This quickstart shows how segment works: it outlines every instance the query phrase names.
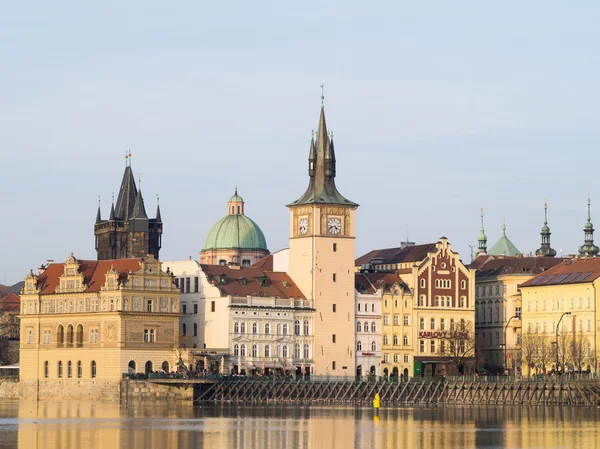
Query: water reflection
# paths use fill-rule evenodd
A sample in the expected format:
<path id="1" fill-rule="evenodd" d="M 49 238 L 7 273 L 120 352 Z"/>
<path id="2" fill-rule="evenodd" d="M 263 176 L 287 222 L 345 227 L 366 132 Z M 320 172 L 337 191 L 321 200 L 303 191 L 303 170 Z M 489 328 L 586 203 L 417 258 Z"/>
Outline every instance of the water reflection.
<path id="1" fill-rule="evenodd" d="M 140 403 L 121 406 L 114 404 L 82 402 L 10 402 L 0 404 L 0 447 L 63 449 L 96 448 L 189 448 L 223 449 L 362 448 L 376 449 L 399 448 L 413 449 L 460 448 L 561 448 L 568 447 L 595 448 L 600 436 L 598 425 L 600 410 L 596 408 L 522 408 L 511 407 L 486 408 L 466 407 L 382 409 L 377 415 L 369 408 L 305 406 L 294 407 L 211 405 L 195 407 L 188 403 Z"/>

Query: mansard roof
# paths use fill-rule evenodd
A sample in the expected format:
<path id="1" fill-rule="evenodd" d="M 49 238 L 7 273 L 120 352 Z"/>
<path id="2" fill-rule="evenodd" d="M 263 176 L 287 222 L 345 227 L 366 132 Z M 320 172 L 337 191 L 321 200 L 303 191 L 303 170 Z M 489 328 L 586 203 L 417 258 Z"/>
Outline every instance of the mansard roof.
<path id="1" fill-rule="evenodd" d="M 400 247 L 380 249 L 373 250 L 356 259 L 355 264 L 357 266 L 370 263 L 374 259 L 382 259 L 381 263 L 386 264 L 398 263 L 419 262 L 423 261 L 428 255 L 429 253 L 434 252 L 437 243 L 429 243 L 427 244 L 413 245 L 404 247 Z"/>
<path id="2" fill-rule="evenodd" d="M 505 275 L 520 275 L 531 276 L 540 274 L 568 259 L 549 257 L 494 256 L 488 255 L 481 255 L 468 267 L 477 269 L 476 279 L 479 280 Z"/>
<path id="3" fill-rule="evenodd" d="M 600 277 L 600 258 L 585 258 L 581 259 L 567 259 L 520 285 L 522 287 L 554 286 L 558 284 L 570 284 L 591 283 Z"/>
<path id="4" fill-rule="evenodd" d="M 377 292 L 381 287 L 382 281 L 385 285 L 386 292 L 392 286 L 396 284 L 402 284 L 403 282 L 400 276 L 394 273 L 382 273 L 378 272 L 376 273 L 355 273 L 355 288 L 357 292 L 373 294 Z"/>

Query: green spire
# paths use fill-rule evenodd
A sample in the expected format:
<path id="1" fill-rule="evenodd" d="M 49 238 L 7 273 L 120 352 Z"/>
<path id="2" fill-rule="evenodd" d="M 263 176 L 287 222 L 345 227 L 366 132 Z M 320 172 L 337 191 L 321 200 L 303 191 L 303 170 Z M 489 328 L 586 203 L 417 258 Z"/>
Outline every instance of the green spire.
<path id="1" fill-rule="evenodd" d="M 579 252 L 580 256 L 597 256 L 600 250 L 594 243 L 593 238 L 594 228 L 591 222 L 591 201 L 588 195 L 588 202 L 587 206 L 588 208 L 587 221 L 584 227 L 584 244 L 579 248 Z"/>
<path id="2" fill-rule="evenodd" d="M 478 242 L 478 254 L 486 254 L 487 252 L 487 237 L 484 230 L 483 209 L 482 207 L 480 211 L 481 215 L 481 228 L 479 233 Z"/>
<path id="3" fill-rule="evenodd" d="M 536 256 L 543 257 L 552 257 L 556 256 L 556 251 L 550 247 L 550 236 L 551 234 L 547 219 L 547 201 L 544 204 L 544 225 L 541 230 L 541 246 L 536 252 Z"/>
<path id="4" fill-rule="evenodd" d="M 516 256 L 521 254 L 521 253 L 506 235 L 506 219 L 502 227 L 502 235 L 500 239 L 493 245 L 489 252 L 490 255 L 494 255 L 501 256 L 499 255 L 510 256 Z"/>

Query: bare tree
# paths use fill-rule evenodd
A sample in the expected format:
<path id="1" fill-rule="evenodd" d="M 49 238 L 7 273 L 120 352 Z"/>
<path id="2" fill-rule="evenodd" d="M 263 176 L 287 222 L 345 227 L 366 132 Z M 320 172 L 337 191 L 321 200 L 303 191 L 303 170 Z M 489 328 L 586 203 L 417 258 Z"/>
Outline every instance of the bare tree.
<path id="1" fill-rule="evenodd" d="M 441 332 L 440 341 L 441 339 L 440 353 L 450 358 L 453 363 L 455 363 L 458 369 L 464 369 L 468 362 L 472 363 L 475 356 L 475 339 L 473 322 L 462 320 L 454 326 L 451 325 L 450 331 L 446 332 Z"/>
<path id="2" fill-rule="evenodd" d="M 580 373 L 584 371 L 586 365 L 593 359 L 590 342 L 586 335 L 578 334 L 571 338 L 571 341 L 569 347 L 569 361 L 573 364 L 575 369 Z"/>
<path id="3" fill-rule="evenodd" d="M 522 339 L 521 348 L 521 356 L 527 365 L 528 372 L 528 376 L 531 376 L 531 370 L 533 365 L 534 368 L 539 359 L 538 354 L 540 343 L 541 336 L 530 332 L 528 332 L 523 335 Z"/>
<path id="4" fill-rule="evenodd" d="M 554 342 L 556 346 L 553 351 L 555 359 L 558 361 L 558 365 L 555 370 L 565 373 L 567 365 L 571 361 L 572 345 L 572 338 L 571 334 L 566 332 L 559 335 L 558 340 Z"/>
<path id="5" fill-rule="evenodd" d="M 538 349 L 537 350 L 537 361 L 539 365 L 541 365 L 544 375 L 547 371 L 547 367 L 552 361 L 554 353 L 550 343 L 546 337 L 538 335 L 537 342 Z"/>

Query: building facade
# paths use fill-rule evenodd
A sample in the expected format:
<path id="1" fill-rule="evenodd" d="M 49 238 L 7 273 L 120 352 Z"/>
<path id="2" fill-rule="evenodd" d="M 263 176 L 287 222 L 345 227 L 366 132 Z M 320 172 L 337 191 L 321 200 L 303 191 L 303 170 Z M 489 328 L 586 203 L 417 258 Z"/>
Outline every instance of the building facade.
<path id="1" fill-rule="evenodd" d="M 234 194 L 227 203 L 228 214 L 218 221 L 210 230 L 205 241 L 204 247 L 200 253 L 200 263 L 205 264 L 236 265 L 247 267 L 252 265 L 269 254 L 263 232 L 255 222 L 245 215 L 245 204 L 243 198 L 238 194 L 237 187 Z"/>
<path id="2" fill-rule="evenodd" d="M 335 185 L 336 161 L 333 139 L 327 132 L 324 109 L 322 105 L 317 134 L 311 140 L 308 162 L 309 185 L 305 193 L 297 200 L 287 205 L 290 212 L 290 225 L 289 274 L 302 292 L 312 300 L 315 309 L 314 332 L 315 351 L 313 352 L 314 370 L 318 375 L 354 376 L 355 366 L 355 319 L 354 276 L 353 269 L 355 241 L 354 225 L 355 213 L 358 205 L 342 196 Z"/>
<path id="3" fill-rule="evenodd" d="M 162 271 L 159 262 L 153 257 L 98 261 L 78 260 L 72 255 L 63 263 L 51 263 L 38 275 L 30 273 L 25 280 L 21 300 L 21 389 L 23 397 L 43 399 L 60 398 L 118 399 L 119 383 L 123 374 L 173 370 L 177 360 L 179 308 L 179 292 L 172 281 L 172 276 Z"/>
<path id="4" fill-rule="evenodd" d="M 597 372 L 599 368 L 598 364 L 600 343 L 600 320 L 598 290 L 600 286 L 600 259 L 591 258 L 565 260 L 520 285 L 522 297 L 523 332 L 522 343 L 522 372 L 528 374 L 552 371 L 567 372 Z"/>
<path id="5" fill-rule="evenodd" d="M 99 204 L 94 229 L 96 251 L 98 260 L 133 258 L 142 258 L 151 253 L 158 260 L 162 241 L 163 227 L 160 208 L 157 204 L 156 218 L 149 218 L 146 212 L 140 184 L 139 190 L 136 184 L 131 167 L 130 153 L 127 158 L 127 164 L 119 191 L 116 207 L 113 200 L 108 220 L 102 220 Z"/>
<path id="6" fill-rule="evenodd" d="M 470 372 L 474 370 L 475 342 L 474 328 L 475 314 L 474 290 L 475 286 L 475 270 L 464 266 L 457 253 L 453 252 L 447 238 L 441 237 L 437 243 L 405 246 L 372 251 L 356 259 L 356 269 L 377 272 L 389 272 L 399 274 L 407 289 L 402 296 L 410 296 L 411 308 L 404 302 L 406 312 L 402 311 L 402 323 L 407 322 L 405 329 L 401 327 L 397 331 L 402 333 L 402 343 L 406 342 L 407 351 L 414 345 L 413 363 L 408 374 L 418 376 L 432 376 Z M 386 332 L 386 315 L 384 305 L 384 340 Z M 404 334 L 411 333 L 405 341 Z M 394 313 L 397 317 L 400 321 L 400 313 Z M 395 319 L 388 315 L 387 320 Z"/>
<path id="7" fill-rule="evenodd" d="M 382 316 L 382 310 L 381 310 L 383 291 L 386 288 L 379 283 L 373 284 L 367 274 L 356 273 L 355 278 L 356 286 L 355 299 L 356 303 L 355 318 L 355 323 L 356 358 L 355 362 L 356 376 L 359 377 L 367 375 L 372 376 L 378 376 L 382 375 L 381 338 L 382 332 L 381 320 Z"/>

